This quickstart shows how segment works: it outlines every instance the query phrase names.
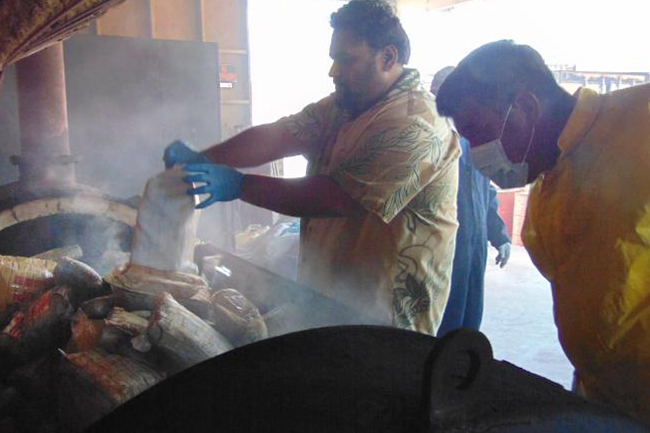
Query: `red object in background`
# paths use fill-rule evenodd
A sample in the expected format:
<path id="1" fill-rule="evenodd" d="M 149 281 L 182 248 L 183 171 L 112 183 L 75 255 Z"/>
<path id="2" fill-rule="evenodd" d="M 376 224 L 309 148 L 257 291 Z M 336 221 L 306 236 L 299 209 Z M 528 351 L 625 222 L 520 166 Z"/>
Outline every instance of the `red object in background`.
<path id="1" fill-rule="evenodd" d="M 231 65 L 221 64 L 220 69 L 219 77 L 221 83 L 230 83 L 234 84 L 237 83 L 237 75 L 236 68 Z"/>
<path id="2" fill-rule="evenodd" d="M 521 234 L 526 213 L 527 205 L 529 194 L 527 190 L 520 190 L 515 192 L 514 197 L 512 232 L 512 241 L 513 245 L 523 245 Z"/>
<path id="3" fill-rule="evenodd" d="M 499 190 L 497 196 L 499 203 L 498 209 L 498 213 L 504 223 L 506 227 L 506 232 L 508 236 L 512 239 L 513 229 L 513 218 L 514 206 L 515 192 L 511 190 L 503 191 Z"/>
<path id="4" fill-rule="evenodd" d="M 506 232 L 511 239 L 513 245 L 517 245 L 522 246 L 521 232 L 525 217 L 529 192 L 525 188 L 510 190 L 498 190 L 498 196 L 499 203 L 498 212 L 506 227 Z"/>

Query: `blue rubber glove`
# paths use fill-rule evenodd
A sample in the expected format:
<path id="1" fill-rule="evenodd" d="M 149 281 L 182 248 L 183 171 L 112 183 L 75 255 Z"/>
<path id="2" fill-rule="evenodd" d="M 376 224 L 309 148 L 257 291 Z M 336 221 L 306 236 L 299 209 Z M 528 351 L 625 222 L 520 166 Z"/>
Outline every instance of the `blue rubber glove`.
<path id="1" fill-rule="evenodd" d="M 506 265 L 509 259 L 511 251 L 511 244 L 507 242 L 496 248 L 498 249 L 498 254 L 495 261 L 495 262 L 498 266 L 499 264 L 501 269 L 502 268 Z"/>
<path id="2" fill-rule="evenodd" d="M 163 159 L 165 163 L 165 168 L 169 169 L 177 164 L 204 163 L 209 163 L 210 161 L 202 154 L 194 150 L 189 146 L 180 140 L 176 140 L 167 146 L 164 152 Z"/>
<path id="3" fill-rule="evenodd" d="M 210 194 L 209 198 L 197 205 L 196 209 L 202 209 L 216 202 L 220 202 L 231 201 L 239 198 L 241 194 L 241 188 L 243 177 L 242 173 L 227 166 L 207 163 L 186 164 L 183 168 L 189 174 L 182 179 L 187 183 L 206 183 L 204 185 L 193 188 L 187 190 L 187 195 Z"/>

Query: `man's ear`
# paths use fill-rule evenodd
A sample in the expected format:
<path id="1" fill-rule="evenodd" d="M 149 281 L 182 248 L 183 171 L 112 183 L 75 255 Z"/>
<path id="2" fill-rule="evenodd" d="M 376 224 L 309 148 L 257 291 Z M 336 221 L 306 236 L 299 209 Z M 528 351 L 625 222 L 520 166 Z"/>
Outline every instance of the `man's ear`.
<path id="1" fill-rule="evenodd" d="M 397 47 L 394 45 L 386 45 L 381 51 L 381 63 L 382 71 L 386 72 L 390 71 L 393 67 L 398 61 L 399 53 Z"/>
<path id="2" fill-rule="evenodd" d="M 515 99 L 514 105 L 521 110 L 526 114 L 527 118 L 531 120 L 533 124 L 537 124 L 541 116 L 541 111 L 542 109 L 540 101 L 534 93 L 530 91 L 524 91 L 519 93 Z"/>

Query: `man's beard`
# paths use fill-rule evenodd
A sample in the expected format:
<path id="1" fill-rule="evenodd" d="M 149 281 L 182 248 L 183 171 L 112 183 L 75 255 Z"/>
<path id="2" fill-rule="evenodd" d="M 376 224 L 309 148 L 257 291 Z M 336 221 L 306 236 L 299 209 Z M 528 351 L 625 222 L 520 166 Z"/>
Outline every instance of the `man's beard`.
<path id="1" fill-rule="evenodd" d="M 359 98 L 352 93 L 347 86 L 337 85 L 335 95 L 335 102 L 338 107 L 342 109 L 351 113 L 356 112 L 358 100 Z"/>
<path id="2" fill-rule="evenodd" d="M 363 75 L 359 80 L 359 89 L 357 92 L 353 92 L 348 85 L 341 83 L 335 83 L 336 87 L 335 96 L 335 102 L 338 107 L 346 111 L 354 117 L 360 114 L 367 109 L 370 105 L 364 96 L 367 95 L 370 84 L 377 73 L 373 64 L 369 63 L 367 69 Z"/>

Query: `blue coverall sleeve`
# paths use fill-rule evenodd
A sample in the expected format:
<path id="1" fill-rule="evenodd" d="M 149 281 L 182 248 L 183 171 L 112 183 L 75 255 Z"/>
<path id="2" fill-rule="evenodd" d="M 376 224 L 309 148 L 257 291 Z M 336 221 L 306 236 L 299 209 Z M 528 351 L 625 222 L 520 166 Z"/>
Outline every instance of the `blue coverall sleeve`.
<path id="1" fill-rule="evenodd" d="M 507 234 L 505 225 L 498 213 L 498 205 L 497 192 L 494 186 L 490 184 L 488 194 L 489 194 L 488 201 L 487 224 L 487 236 L 491 245 L 496 248 L 506 243 L 510 243 L 511 241 Z"/>

